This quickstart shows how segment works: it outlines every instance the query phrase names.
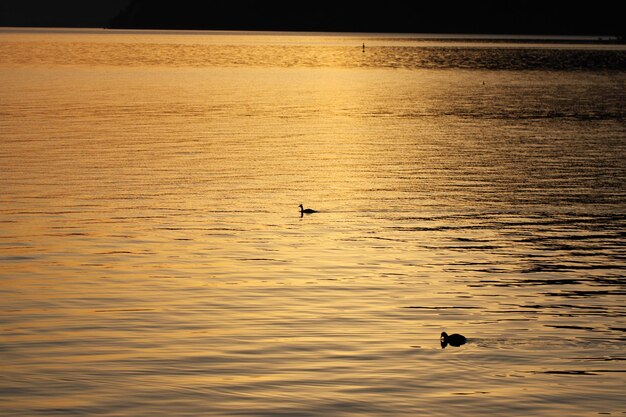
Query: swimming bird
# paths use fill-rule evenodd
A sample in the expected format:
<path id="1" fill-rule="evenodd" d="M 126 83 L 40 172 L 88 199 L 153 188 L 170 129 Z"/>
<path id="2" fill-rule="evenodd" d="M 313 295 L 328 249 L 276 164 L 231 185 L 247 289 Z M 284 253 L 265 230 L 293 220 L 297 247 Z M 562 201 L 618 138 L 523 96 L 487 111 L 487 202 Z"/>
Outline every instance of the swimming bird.
<path id="1" fill-rule="evenodd" d="M 304 208 L 302 204 L 299 205 L 301 216 L 304 214 L 308 214 L 317 213 L 317 211 L 309 208 L 305 209 Z"/>
<path id="2" fill-rule="evenodd" d="M 449 335 L 445 332 L 442 332 L 440 339 L 441 347 L 444 348 L 450 345 L 455 347 L 459 347 L 467 342 L 467 340 L 465 336 L 459 334 L 455 334 Z"/>

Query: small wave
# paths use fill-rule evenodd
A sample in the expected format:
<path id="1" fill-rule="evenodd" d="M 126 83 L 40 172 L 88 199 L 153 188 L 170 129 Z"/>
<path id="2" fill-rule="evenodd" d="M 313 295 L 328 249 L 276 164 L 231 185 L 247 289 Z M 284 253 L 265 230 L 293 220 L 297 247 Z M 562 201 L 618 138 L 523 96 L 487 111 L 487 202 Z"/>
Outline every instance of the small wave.
<path id="1" fill-rule="evenodd" d="M 536 371 L 528 371 L 529 373 L 540 374 L 568 375 L 573 375 L 592 376 L 601 374 L 606 373 L 626 373 L 626 370 L 601 369 L 597 369 L 593 370 L 558 370 Z"/>
<path id="2" fill-rule="evenodd" d="M 19 255 L 16 255 L 14 256 L 0 256 L 0 262 L 25 262 L 35 260 L 39 258 L 32 256 Z"/>

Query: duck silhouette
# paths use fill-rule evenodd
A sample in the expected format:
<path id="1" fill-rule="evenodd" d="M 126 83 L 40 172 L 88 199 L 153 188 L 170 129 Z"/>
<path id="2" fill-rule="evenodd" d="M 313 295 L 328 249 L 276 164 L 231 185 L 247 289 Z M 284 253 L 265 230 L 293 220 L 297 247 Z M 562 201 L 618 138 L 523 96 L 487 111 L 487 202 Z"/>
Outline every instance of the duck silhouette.
<path id="1" fill-rule="evenodd" d="M 445 332 L 441 333 L 440 341 L 442 349 L 447 347 L 449 345 L 454 347 L 458 347 L 466 343 L 467 341 L 466 337 L 460 334 L 456 334 L 449 335 Z"/>
<path id="2" fill-rule="evenodd" d="M 305 209 L 304 208 L 302 204 L 299 205 L 301 217 L 302 216 L 305 214 L 308 214 L 317 213 L 317 211 L 309 208 Z"/>

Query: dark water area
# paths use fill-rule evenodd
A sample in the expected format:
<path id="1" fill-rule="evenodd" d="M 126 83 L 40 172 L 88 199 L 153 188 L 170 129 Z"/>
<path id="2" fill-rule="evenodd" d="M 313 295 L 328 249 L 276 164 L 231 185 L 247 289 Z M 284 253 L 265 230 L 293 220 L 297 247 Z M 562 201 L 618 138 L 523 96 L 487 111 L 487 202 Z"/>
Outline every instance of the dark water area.
<path id="1" fill-rule="evenodd" d="M 618 45 L 428 40 L 378 35 L 336 35 L 0 30 L 0 414 L 14 416 L 55 415 L 213 415 L 268 416 L 559 415 L 624 415 L 626 303 L 626 146 L 624 49 Z M 441 347 L 440 334 L 464 334 L 468 343 Z M 301 215 L 299 203 L 318 212 Z"/>
<path id="2" fill-rule="evenodd" d="M 504 71 L 510 70 L 557 71 L 626 71 L 626 46 L 617 44 L 571 44 L 557 41 L 545 43 L 501 40 L 497 42 L 488 42 L 479 39 L 471 41 L 382 37 L 367 39 L 366 54 L 359 46 L 363 38 L 354 36 L 330 37 L 315 36 L 291 38 L 284 34 L 276 34 L 270 42 L 259 44 L 252 34 L 227 36 L 228 32 L 201 37 L 203 32 L 185 36 L 183 31 L 168 35 L 158 32 L 151 38 L 149 33 L 132 33 L 120 42 L 101 42 L 102 34 L 94 31 L 83 40 L 62 32 L 51 35 L 71 38 L 64 42 L 49 42 L 42 48 L 33 48 L 31 41 L 5 42 L 1 46 L 5 63 L 17 65 L 28 64 L 33 61 L 43 64 L 68 66 L 74 65 L 206 67 L 287 67 L 375 68 L 416 69 L 466 69 Z M 272 38 L 270 33 L 261 38 Z"/>

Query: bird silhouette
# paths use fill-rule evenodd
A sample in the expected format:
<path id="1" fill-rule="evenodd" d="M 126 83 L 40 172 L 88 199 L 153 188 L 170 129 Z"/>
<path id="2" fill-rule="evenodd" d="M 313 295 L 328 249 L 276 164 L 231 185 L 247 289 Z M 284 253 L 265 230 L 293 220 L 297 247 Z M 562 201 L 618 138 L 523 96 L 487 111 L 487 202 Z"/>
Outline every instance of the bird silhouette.
<path id="1" fill-rule="evenodd" d="M 302 216 L 305 214 L 308 214 L 317 213 L 317 211 L 309 208 L 305 209 L 304 208 L 302 204 L 299 205 L 301 217 Z"/>
<path id="2" fill-rule="evenodd" d="M 444 348 L 449 345 L 454 347 L 458 347 L 468 342 L 465 336 L 459 334 L 455 334 L 449 335 L 445 332 L 442 332 L 440 339 L 441 347 Z"/>

